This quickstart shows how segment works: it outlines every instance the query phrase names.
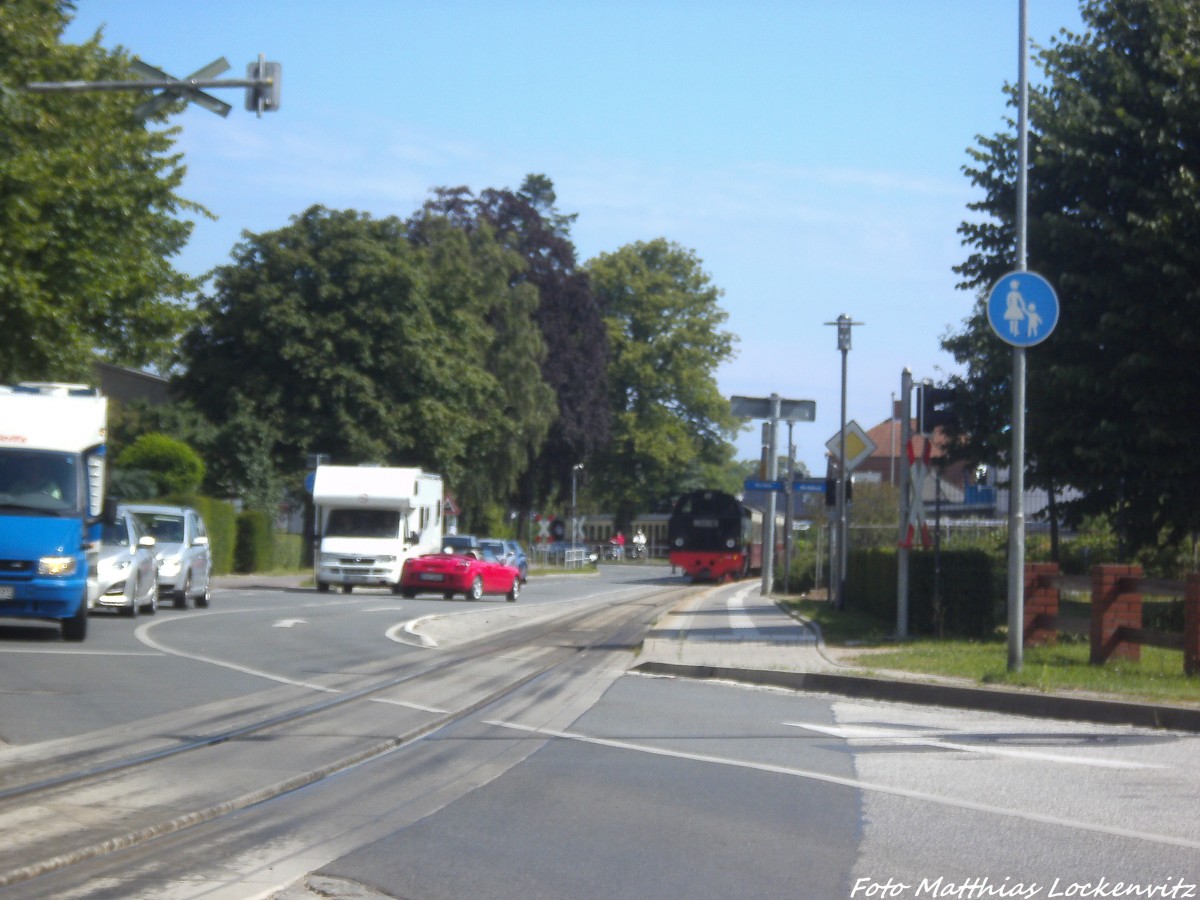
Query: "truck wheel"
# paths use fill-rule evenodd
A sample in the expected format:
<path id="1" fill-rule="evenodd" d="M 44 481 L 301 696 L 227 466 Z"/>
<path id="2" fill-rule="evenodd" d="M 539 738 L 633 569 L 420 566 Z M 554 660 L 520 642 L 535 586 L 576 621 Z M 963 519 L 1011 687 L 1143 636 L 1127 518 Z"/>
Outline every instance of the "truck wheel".
<path id="1" fill-rule="evenodd" d="M 61 633 L 64 641 L 81 642 L 86 638 L 88 620 L 87 615 L 87 600 L 83 598 L 75 614 L 69 618 L 61 620 Z"/>
<path id="2" fill-rule="evenodd" d="M 322 582 L 317 582 L 317 590 L 322 593 L 328 593 L 330 589 L 330 584 Z"/>
<path id="3" fill-rule="evenodd" d="M 518 574 L 513 580 L 511 589 L 506 596 L 507 602 L 516 602 L 520 593 L 520 578 Z"/>
<path id="4" fill-rule="evenodd" d="M 342 584 L 341 590 L 343 594 L 349 594 L 352 592 L 353 586 L 349 584 Z"/>
<path id="5" fill-rule="evenodd" d="M 483 586 L 481 576 L 476 576 L 473 581 L 469 589 L 466 593 L 466 599 L 472 601 L 477 601 L 481 599 L 483 595 Z"/>

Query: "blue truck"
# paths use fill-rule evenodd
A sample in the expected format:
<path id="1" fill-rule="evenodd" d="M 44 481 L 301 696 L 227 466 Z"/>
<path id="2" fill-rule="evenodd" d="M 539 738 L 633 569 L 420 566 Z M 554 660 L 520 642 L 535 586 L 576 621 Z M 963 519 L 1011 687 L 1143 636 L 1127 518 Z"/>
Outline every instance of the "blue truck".
<path id="1" fill-rule="evenodd" d="M 25 382 L 14 386 L 0 385 L 0 617 L 58 621 L 64 641 L 82 641 L 86 638 L 90 595 L 97 591 L 96 572 L 99 553 L 100 526 L 105 510 L 105 448 L 107 401 L 96 388 L 75 384 Z"/>

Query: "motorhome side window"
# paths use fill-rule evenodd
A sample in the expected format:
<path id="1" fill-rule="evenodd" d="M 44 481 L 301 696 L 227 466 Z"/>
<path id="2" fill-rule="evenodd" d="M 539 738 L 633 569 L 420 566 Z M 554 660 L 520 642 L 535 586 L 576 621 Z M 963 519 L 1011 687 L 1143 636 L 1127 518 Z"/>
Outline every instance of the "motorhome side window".
<path id="1" fill-rule="evenodd" d="M 399 534 L 400 514 L 398 510 L 376 509 L 335 509 L 330 512 L 325 532 L 326 536 L 339 537 L 358 537 L 395 538 Z"/>

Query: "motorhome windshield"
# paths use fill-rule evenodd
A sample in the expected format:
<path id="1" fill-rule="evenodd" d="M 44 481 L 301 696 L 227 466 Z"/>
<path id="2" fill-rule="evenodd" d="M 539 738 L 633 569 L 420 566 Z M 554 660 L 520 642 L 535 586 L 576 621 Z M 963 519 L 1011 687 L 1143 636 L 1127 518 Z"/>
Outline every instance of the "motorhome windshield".
<path id="1" fill-rule="evenodd" d="M 334 509 L 330 511 L 325 531 L 325 536 L 341 537 L 398 538 L 400 531 L 400 514 L 398 510 L 376 509 Z"/>
<path id="2" fill-rule="evenodd" d="M 75 515 L 79 513 L 80 481 L 83 475 L 79 454 L 73 453 L 7 448 L 0 448 L 0 510 L 10 512 L 15 510 L 52 515 Z"/>

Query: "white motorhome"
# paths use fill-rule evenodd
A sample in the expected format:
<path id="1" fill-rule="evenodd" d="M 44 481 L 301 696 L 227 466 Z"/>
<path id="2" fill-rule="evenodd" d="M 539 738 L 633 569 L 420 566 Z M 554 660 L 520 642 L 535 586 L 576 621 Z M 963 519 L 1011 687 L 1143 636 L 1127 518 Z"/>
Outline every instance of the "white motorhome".
<path id="1" fill-rule="evenodd" d="M 319 591 L 326 592 L 335 584 L 349 594 L 355 585 L 385 586 L 398 594 L 401 572 L 407 558 L 440 551 L 443 532 L 443 484 L 441 476 L 413 468 L 320 465 L 316 470 L 312 491 L 316 514 L 315 582 Z"/>

